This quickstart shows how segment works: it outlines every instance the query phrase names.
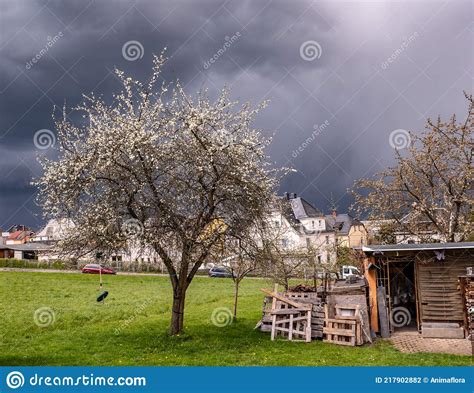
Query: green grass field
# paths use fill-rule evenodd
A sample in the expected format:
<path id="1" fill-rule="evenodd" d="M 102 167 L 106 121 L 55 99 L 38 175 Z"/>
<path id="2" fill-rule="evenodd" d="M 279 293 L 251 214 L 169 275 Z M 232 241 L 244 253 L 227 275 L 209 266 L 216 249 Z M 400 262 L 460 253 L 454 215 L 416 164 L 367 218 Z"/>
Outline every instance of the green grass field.
<path id="1" fill-rule="evenodd" d="M 263 286 L 272 287 L 268 282 L 256 279 L 243 280 L 241 291 L 239 320 L 225 327 L 215 327 L 211 321 L 211 313 L 218 307 L 232 307 L 232 280 L 197 277 L 192 283 L 188 293 L 185 320 L 186 333 L 179 337 L 171 337 L 167 334 L 170 316 L 171 288 L 167 277 L 145 276 L 105 276 L 105 289 L 111 292 L 105 304 L 97 304 L 95 300 L 98 294 L 98 276 L 60 273 L 0 272 L 0 365 L 319 365 L 323 366 L 332 365 L 470 365 L 471 357 L 437 354 L 402 354 L 387 341 L 379 340 L 374 345 L 353 348 L 328 344 L 318 341 L 307 344 L 282 340 L 271 342 L 269 335 L 253 329 L 261 314 L 263 296 L 258 289 Z M 48 326 L 39 328 L 34 320 L 35 309 L 47 306 L 55 312 L 55 322 Z"/>

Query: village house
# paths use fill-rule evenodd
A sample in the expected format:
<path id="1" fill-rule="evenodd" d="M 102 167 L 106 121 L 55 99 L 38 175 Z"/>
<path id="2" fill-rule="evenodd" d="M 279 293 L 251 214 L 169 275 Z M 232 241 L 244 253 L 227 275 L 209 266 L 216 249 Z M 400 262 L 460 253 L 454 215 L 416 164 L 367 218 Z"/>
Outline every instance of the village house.
<path id="1" fill-rule="evenodd" d="M 413 244 L 448 241 L 437 229 L 433 222 L 424 214 L 419 212 L 411 212 L 402 217 L 399 221 L 392 219 L 366 220 L 362 222 L 368 233 L 368 243 L 373 244 Z M 441 208 L 434 211 L 435 216 L 446 214 Z M 455 235 L 455 241 L 461 241 L 462 239 L 459 233 Z"/>
<path id="2" fill-rule="evenodd" d="M 367 243 L 367 233 L 363 224 L 347 214 L 339 214 L 334 210 L 330 215 L 326 215 L 303 198 L 294 193 L 286 193 L 277 199 L 271 219 L 274 223 L 275 229 L 282 233 L 281 238 L 282 248 L 298 248 L 311 247 L 315 251 L 318 262 L 330 264 L 336 262 L 337 247 L 342 246 L 354 248 L 359 248 Z"/>
<path id="3" fill-rule="evenodd" d="M 40 252 L 45 251 L 48 247 L 47 245 L 39 243 L 32 243 L 32 239 L 35 235 L 34 232 L 24 225 L 14 225 L 6 231 L 2 231 L 0 241 L 0 258 L 29 259 L 37 259 Z"/>
<path id="4" fill-rule="evenodd" d="M 274 230 L 278 232 L 281 239 L 281 246 L 283 250 L 304 249 L 312 247 L 316 253 L 315 257 L 319 263 L 330 263 L 335 261 L 335 244 L 336 246 L 335 232 L 327 226 L 326 218 L 324 214 L 302 198 L 293 193 L 285 193 L 284 196 L 278 198 L 270 218 L 273 224 Z"/>
<path id="5" fill-rule="evenodd" d="M 336 210 L 332 210 L 331 215 L 326 215 L 326 222 L 333 228 L 336 233 L 337 241 L 337 245 L 340 246 L 358 249 L 367 244 L 368 238 L 368 233 L 363 223 L 346 213 L 342 214 L 338 214 Z"/>
<path id="6" fill-rule="evenodd" d="M 65 259 L 66 260 L 74 258 L 58 254 L 54 247 L 55 243 L 64 237 L 69 230 L 74 230 L 74 223 L 69 219 L 50 219 L 47 223 L 38 233 L 31 238 L 30 248 L 38 248 L 36 257 L 40 261 L 48 261 Z M 105 256 L 104 261 L 111 264 L 118 269 L 124 268 L 133 263 L 146 266 L 151 265 L 161 265 L 161 261 L 156 253 L 150 247 L 140 247 L 130 242 L 126 248 L 111 255 Z M 89 255 L 82 258 L 85 263 L 104 258 L 99 251 L 98 253 Z"/>
<path id="7" fill-rule="evenodd" d="M 23 225 L 15 225 L 11 227 L 6 232 L 2 232 L 2 237 L 4 240 L 5 245 L 18 245 L 27 243 L 34 234 L 29 228 Z"/>
<path id="8" fill-rule="evenodd" d="M 43 242 L 50 243 L 59 240 L 63 237 L 67 230 L 74 228 L 74 223 L 69 219 L 51 219 L 40 231 L 33 236 L 31 240 L 34 242 Z"/>

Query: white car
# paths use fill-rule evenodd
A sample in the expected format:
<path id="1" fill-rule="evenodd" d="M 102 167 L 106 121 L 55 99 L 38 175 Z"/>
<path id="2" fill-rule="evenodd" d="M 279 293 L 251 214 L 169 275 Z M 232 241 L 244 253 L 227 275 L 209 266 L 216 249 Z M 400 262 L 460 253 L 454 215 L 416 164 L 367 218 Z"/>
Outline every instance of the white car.
<path id="1" fill-rule="evenodd" d="M 343 265 L 345 266 L 342 266 L 341 274 L 343 279 L 345 279 L 352 275 L 357 276 L 361 276 L 361 274 L 357 267 L 348 265 Z"/>

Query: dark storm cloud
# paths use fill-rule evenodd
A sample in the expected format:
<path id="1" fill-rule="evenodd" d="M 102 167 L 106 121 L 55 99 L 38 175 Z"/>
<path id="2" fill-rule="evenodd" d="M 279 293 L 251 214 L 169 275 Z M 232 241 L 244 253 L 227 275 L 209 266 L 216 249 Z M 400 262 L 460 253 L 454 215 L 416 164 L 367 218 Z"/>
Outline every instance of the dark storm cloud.
<path id="1" fill-rule="evenodd" d="M 3 0 L 0 4 L 0 150 L 0 227 L 15 223 L 40 226 L 39 208 L 33 202 L 35 189 L 28 184 L 40 172 L 34 157 L 39 153 L 54 154 L 54 150 L 37 150 L 32 140 L 38 129 L 53 129 L 51 114 L 54 106 L 73 106 L 81 100 L 81 94 L 93 91 L 107 98 L 120 87 L 112 71 L 116 67 L 138 78 L 145 78 L 149 72 L 153 53 L 158 54 L 166 47 L 169 58 L 163 74 L 166 80 L 180 79 L 190 92 L 209 87 L 211 96 L 224 85 L 231 86 L 233 97 L 254 103 L 269 98 L 270 106 L 261 114 L 257 125 L 275 137 L 269 152 L 276 164 L 293 166 L 297 170 L 283 182 L 281 190 L 299 192 L 326 211 L 332 194 L 343 210 L 351 202 L 346 190 L 357 177 L 369 175 L 391 162 L 393 150 L 389 143 L 390 132 L 397 129 L 422 130 L 425 117 L 465 112 L 462 90 L 472 90 L 472 10 L 470 2 L 359 2 L 211 1 L 42 1 L 32 2 Z M 122 55 L 122 45 L 131 40 L 138 41 L 144 48 L 143 58 L 128 62 Z M 299 49 L 306 42 L 316 42 L 316 59 L 303 59 Z"/>

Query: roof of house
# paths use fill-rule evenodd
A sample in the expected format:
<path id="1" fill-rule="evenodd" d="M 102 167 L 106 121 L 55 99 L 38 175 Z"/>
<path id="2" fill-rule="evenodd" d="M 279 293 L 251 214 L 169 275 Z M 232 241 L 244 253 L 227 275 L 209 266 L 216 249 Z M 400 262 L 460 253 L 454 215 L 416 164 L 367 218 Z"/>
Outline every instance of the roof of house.
<path id="1" fill-rule="evenodd" d="M 323 213 L 314 207 L 308 202 L 304 199 L 300 197 L 296 197 L 288 200 L 290 202 L 293 213 L 295 218 L 299 220 L 305 218 L 318 217 L 322 217 Z"/>
<path id="2" fill-rule="evenodd" d="M 306 234 L 311 234 L 315 232 L 306 229 L 300 220 L 302 219 L 314 217 L 324 217 L 324 214 L 314 207 L 307 201 L 300 197 L 296 197 L 288 198 L 285 196 L 277 198 L 277 202 L 282 214 L 289 223 L 293 229 L 301 233 Z M 322 232 L 329 232 L 326 230 Z"/>
<path id="3" fill-rule="evenodd" d="M 353 221 L 355 219 L 348 214 L 338 214 L 334 217 L 331 213 L 331 215 L 326 215 L 325 218 L 328 225 L 329 226 L 338 232 L 339 234 L 344 235 L 348 235 Z"/>
<path id="4" fill-rule="evenodd" d="M 380 253 L 394 251 L 414 251 L 435 250 L 458 249 L 474 249 L 474 242 L 459 242 L 455 243 L 430 243 L 408 244 L 400 244 L 378 245 L 373 245 L 361 247 L 363 251 L 369 253 Z"/>
<path id="5" fill-rule="evenodd" d="M 31 236 L 32 232 L 30 231 L 22 230 L 18 230 L 9 234 L 8 238 L 6 239 L 11 240 L 21 240 L 25 238 L 26 237 Z"/>

